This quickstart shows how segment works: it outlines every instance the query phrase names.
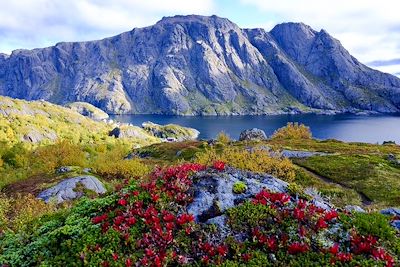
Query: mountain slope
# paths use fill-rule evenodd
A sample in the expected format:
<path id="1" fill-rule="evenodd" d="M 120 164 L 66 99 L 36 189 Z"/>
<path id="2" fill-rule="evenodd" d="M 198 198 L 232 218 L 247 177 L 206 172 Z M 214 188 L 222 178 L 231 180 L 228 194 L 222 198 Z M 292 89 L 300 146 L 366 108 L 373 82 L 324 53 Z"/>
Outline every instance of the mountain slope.
<path id="1" fill-rule="evenodd" d="M 60 43 L 52 47 L 30 50 L 16 50 L 9 56 L 0 54 L 0 94 L 27 99 L 42 99 L 61 104 L 66 102 L 83 101 L 91 103 L 109 113 L 153 113 L 190 115 L 203 114 L 207 115 L 224 114 L 269 114 L 291 112 L 354 112 L 359 111 L 398 112 L 400 108 L 400 79 L 368 68 L 351 56 L 339 42 L 323 30 L 317 32 L 302 23 L 286 23 L 278 25 L 270 32 L 260 29 L 241 29 L 229 20 L 214 16 L 208 17 L 191 15 L 164 18 L 153 26 L 134 29 L 116 36 L 97 41 L 73 43 Z"/>

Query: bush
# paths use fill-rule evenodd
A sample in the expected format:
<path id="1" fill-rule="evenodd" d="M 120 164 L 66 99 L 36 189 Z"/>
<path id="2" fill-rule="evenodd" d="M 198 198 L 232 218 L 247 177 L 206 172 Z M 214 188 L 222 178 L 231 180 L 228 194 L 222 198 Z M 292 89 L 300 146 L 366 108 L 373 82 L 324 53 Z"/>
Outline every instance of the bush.
<path id="1" fill-rule="evenodd" d="M 30 222 L 46 214 L 49 214 L 55 211 L 56 209 L 55 205 L 51 203 L 47 204 L 43 201 L 37 198 L 31 194 L 23 195 L 19 194 L 9 198 L 2 196 L 0 198 L 0 229 L 4 230 L 9 229 L 14 231 L 18 231 L 24 227 Z"/>
<path id="2" fill-rule="evenodd" d="M 256 150 L 250 151 L 237 148 L 227 148 L 219 152 L 213 148 L 210 148 L 203 152 L 196 154 L 196 162 L 206 165 L 212 165 L 213 162 L 220 161 L 226 162 L 226 164 L 236 168 L 261 173 L 267 173 L 273 175 L 286 181 L 293 181 L 295 177 L 295 167 L 289 159 L 285 158 L 272 157 L 264 151 L 260 150 Z"/>
<path id="3" fill-rule="evenodd" d="M 376 213 L 355 213 L 353 218 L 352 223 L 359 233 L 363 235 L 367 235 L 370 234 L 380 239 L 387 240 L 394 240 L 396 237 L 396 233 L 394 229 L 390 224 L 390 217 L 382 214 Z"/>
<path id="4" fill-rule="evenodd" d="M 245 183 L 243 182 L 239 181 L 235 183 L 234 184 L 232 189 L 233 193 L 237 194 L 241 194 L 245 192 L 247 189 L 247 187 Z"/>
<path id="5" fill-rule="evenodd" d="M 35 150 L 32 155 L 33 159 L 32 160 L 35 166 L 36 167 L 46 172 L 51 172 L 56 168 L 62 166 L 82 166 L 82 167 L 86 165 L 86 154 L 79 145 L 73 144 L 67 141 L 61 141 L 51 145 L 40 147 Z"/>
<path id="6" fill-rule="evenodd" d="M 103 177 L 107 179 L 128 179 L 145 175 L 150 172 L 150 167 L 142 163 L 141 163 L 139 159 L 124 159 L 126 155 L 129 150 L 123 146 L 113 146 L 105 149 L 101 148 L 101 152 L 97 154 L 95 158 L 91 164 L 92 169 L 98 174 Z"/>
<path id="7" fill-rule="evenodd" d="M 216 140 L 221 143 L 224 144 L 228 144 L 231 140 L 230 136 L 226 133 L 223 131 L 221 131 L 217 136 Z"/>
<path id="8" fill-rule="evenodd" d="M 310 139 L 312 138 L 312 134 L 309 127 L 305 126 L 304 124 L 300 124 L 296 122 L 295 123 L 291 122 L 288 122 L 286 126 L 281 128 L 280 128 L 273 133 L 272 138 L 273 139 Z"/>

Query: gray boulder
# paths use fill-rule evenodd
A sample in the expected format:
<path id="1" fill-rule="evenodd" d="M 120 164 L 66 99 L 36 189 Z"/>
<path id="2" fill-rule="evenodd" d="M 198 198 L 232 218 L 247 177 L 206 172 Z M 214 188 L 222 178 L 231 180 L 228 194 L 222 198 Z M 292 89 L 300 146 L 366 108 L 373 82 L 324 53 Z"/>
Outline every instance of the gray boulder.
<path id="1" fill-rule="evenodd" d="M 387 160 L 396 165 L 400 165 L 400 160 L 398 160 L 397 156 L 393 154 L 388 154 L 386 158 L 387 158 Z"/>
<path id="2" fill-rule="evenodd" d="M 85 194 L 79 191 L 77 187 L 78 185 L 82 185 L 85 190 L 90 190 L 98 194 L 102 194 L 106 192 L 106 190 L 104 186 L 100 180 L 93 176 L 87 175 L 83 175 L 85 176 L 80 176 L 72 178 L 67 179 L 62 181 L 56 185 L 40 193 L 37 197 L 44 200 L 47 203 L 53 199 L 55 199 L 57 203 L 62 203 L 62 202 L 76 199 L 81 197 Z"/>
<path id="3" fill-rule="evenodd" d="M 355 205 L 348 205 L 344 207 L 344 211 L 345 210 L 349 212 L 354 212 L 365 213 L 366 211 L 364 209 L 359 206 Z"/>
<path id="4" fill-rule="evenodd" d="M 256 128 L 252 128 L 254 129 L 248 129 L 241 132 L 239 137 L 239 141 L 252 140 L 263 140 L 267 139 L 267 137 L 264 131 L 260 129 Z"/>
<path id="5" fill-rule="evenodd" d="M 306 158 L 314 156 L 324 156 L 329 155 L 329 154 L 321 152 L 303 151 L 293 150 L 283 150 L 281 151 L 281 155 L 282 157 L 291 158 Z"/>
<path id="6" fill-rule="evenodd" d="M 400 208 L 390 207 L 391 208 L 384 209 L 380 211 L 380 213 L 385 215 L 396 216 L 400 217 Z"/>
<path id="7" fill-rule="evenodd" d="M 66 173 L 71 172 L 74 170 L 74 167 L 70 166 L 63 166 L 59 167 L 56 171 L 57 174 L 62 174 Z"/>
<path id="8" fill-rule="evenodd" d="M 400 208 L 397 208 L 392 207 L 385 209 L 381 210 L 381 214 L 382 214 L 394 217 L 394 218 L 391 223 L 391 225 L 395 228 L 400 231 Z"/>

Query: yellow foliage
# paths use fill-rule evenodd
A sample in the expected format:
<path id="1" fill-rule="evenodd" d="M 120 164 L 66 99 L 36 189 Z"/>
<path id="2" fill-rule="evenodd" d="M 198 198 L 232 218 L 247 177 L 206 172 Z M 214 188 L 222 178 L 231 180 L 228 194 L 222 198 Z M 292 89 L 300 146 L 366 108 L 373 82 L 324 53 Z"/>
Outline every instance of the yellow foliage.
<path id="1" fill-rule="evenodd" d="M 150 167 L 142 163 L 137 159 L 124 159 L 128 151 L 126 147 L 120 146 L 116 146 L 109 150 L 104 151 L 99 153 L 96 158 L 90 166 L 95 170 L 97 174 L 107 179 L 128 179 L 136 177 L 144 176 L 150 172 Z M 100 151 L 103 151 L 104 147 L 99 147 Z"/>
<path id="2" fill-rule="evenodd" d="M 218 142 L 225 144 L 228 144 L 231 140 L 229 135 L 222 131 L 217 135 L 217 138 L 216 138 Z"/>
<path id="3" fill-rule="evenodd" d="M 26 226 L 29 222 L 46 214 L 50 214 L 56 210 L 55 204 L 50 203 L 46 204 L 44 201 L 37 199 L 33 194 L 21 195 L 20 194 L 8 199 L 6 196 L 0 196 L 0 230 L 10 229 L 16 231 Z"/>
<path id="4" fill-rule="evenodd" d="M 86 156 L 84 152 L 79 145 L 73 144 L 67 141 L 60 141 L 55 144 L 41 147 L 37 148 L 32 154 L 34 164 L 44 171 L 48 172 L 52 171 L 56 168 L 62 166 L 85 166 L 86 160 Z"/>
<path id="5" fill-rule="evenodd" d="M 210 165 L 215 161 L 220 160 L 233 167 L 240 169 L 252 171 L 252 172 L 267 173 L 287 181 L 293 181 L 295 177 L 295 168 L 292 162 L 286 158 L 272 157 L 266 152 L 262 150 L 253 150 L 255 151 L 242 150 L 238 148 L 226 148 L 220 153 L 212 148 L 196 155 L 196 162 L 201 164 Z"/>
<path id="6" fill-rule="evenodd" d="M 288 122 L 286 126 L 278 129 L 279 130 L 276 130 L 272 136 L 272 139 L 310 139 L 312 138 L 312 134 L 309 127 L 305 126 L 304 124 L 300 124 L 296 122 L 295 123 L 291 122 Z"/>

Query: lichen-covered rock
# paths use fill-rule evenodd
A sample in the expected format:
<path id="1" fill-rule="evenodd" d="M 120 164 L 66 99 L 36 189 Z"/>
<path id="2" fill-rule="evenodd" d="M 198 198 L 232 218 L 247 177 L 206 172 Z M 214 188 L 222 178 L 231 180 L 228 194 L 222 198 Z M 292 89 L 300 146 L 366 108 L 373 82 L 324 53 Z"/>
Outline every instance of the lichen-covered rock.
<path id="1" fill-rule="evenodd" d="M 37 197 L 44 200 L 47 203 L 53 199 L 55 199 L 57 203 L 62 203 L 62 202 L 76 199 L 82 197 L 85 193 L 79 191 L 78 185 L 82 185 L 85 190 L 89 190 L 94 192 L 98 194 L 102 194 L 106 192 L 106 190 L 104 186 L 100 180 L 93 176 L 87 175 L 83 175 L 85 176 L 80 176 L 67 179 L 62 181 L 56 185 L 40 193 Z"/>
<path id="2" fill-rule="evenodd" d="M 101 121 L 109 118 L 109 115 L 102 110 L 88 103 L 84 102 L 74 102 L 66 105 L 66 107 L 67 107 L 79 113 L 84 116 L 86 116 L 94 120 Z"/>
<path id="3" fill-rule="evenodd" d="M 260 129 L 256 128 L 252 128 L 254 129 L 248 129 L 241 132 L 239 137 L 239 141 L 252 140 L 263 140 L 267 139 L 267 137 L 264 131 Z"/>
<path id="4" fill-rule="evenodd" d="M 193 178 L 195 182 L 193 186 L 192 191 L 194 198 L 193 202 L 188 206 L 188 212 L 194 215 L 197 221 L 201 222 L 205 222 L 212 218 L 222 215 L 227 209 L 235 206 L 247 199 L 251 198 L 265 188 L 274 192 L 285 192 L 288 185 L 286 182 L 266 174 L 259 174 L 246 171 L 243 171 L 228 167 L 225 171 L 221 172 L 213 171 L 201 172 L 195 175 Z M 238 182 L 245 184 L 246 190 L 239 194 L 233 193 L 233 186 Z"/>

